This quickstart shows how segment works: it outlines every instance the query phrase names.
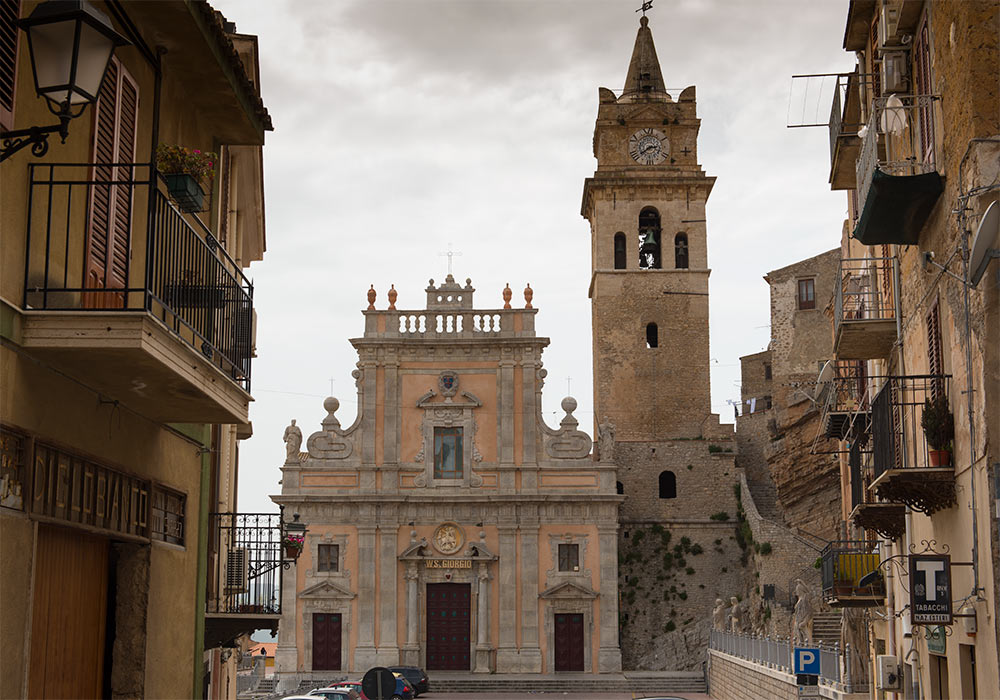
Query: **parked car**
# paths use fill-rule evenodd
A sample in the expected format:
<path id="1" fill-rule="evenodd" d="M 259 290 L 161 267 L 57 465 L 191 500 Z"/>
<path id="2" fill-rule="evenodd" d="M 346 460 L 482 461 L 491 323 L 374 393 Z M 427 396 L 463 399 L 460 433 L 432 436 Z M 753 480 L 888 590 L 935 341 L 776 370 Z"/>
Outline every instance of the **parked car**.
<path id="1" fill-rule="evenodd" d="M 401 673 L 393 672 L 397 682 L 396 692 L 393 696 L 393 700 L 398 696 L 400 700 L 413 700 L 416 695 L 413 687 Z"/>
<path id="2" fill-rule="evenodd" d="M 308 695 L 314 698 L 318 697 L 322 697 L 328 700 L 360 700 L 360 689 L 356 689 L 342 685 L 338 685 L 335 687 L 328 687 L 316 689 L 309 691 Z"/>
<path id="3" fill-rule="evenodd" d="M 392 672 L 402 674 L 412 687 L 414 691 L 414 698 L 429 691 L 429 680 L 423 669 L 417 667 L 407 666 L 389 667 Z"/>
<path id="4" fill-rule="evenodd" d="M 347 688 L 356 692 L 360 700 L 369 700 L 365 694 L 363 693 L 361 681 L 343 681 L 335 685 L 335 688 Z"/>

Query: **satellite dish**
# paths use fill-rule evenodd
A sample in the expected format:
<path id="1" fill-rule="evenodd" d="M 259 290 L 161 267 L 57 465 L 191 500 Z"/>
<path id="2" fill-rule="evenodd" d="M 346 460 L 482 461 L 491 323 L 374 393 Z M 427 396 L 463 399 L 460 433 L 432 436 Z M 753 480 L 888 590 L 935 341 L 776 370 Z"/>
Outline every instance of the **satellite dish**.
<path id="1" fill-rule="evenodd" d="M 818 396 L 826 384 L 827 384 L 833 380 L 836 374 L 836 369 L 833 361 L 827 361 L 824 365 L 819 374 L 817 379 L 815 395 Z"/>
<path id="2" fill-rule="evenodd" d="M 969 268 L 970 274 L 969 284 L 975 287 L 984 275 L 991 259 L 1000 256 L 1000 203 L 995 200 L 990 204 L 982 218 L 972 243 Z"/>
<path id="3" fill-rule="evenodd" d="M 890 94 L 886 99 L 880 121 L 880 125 L 884 133 L 888 133 L 894 135 L 898 135 L 903 133 L 907 127 L 907 122 L 906 109 L 901 99 L 895 94 Z"/>

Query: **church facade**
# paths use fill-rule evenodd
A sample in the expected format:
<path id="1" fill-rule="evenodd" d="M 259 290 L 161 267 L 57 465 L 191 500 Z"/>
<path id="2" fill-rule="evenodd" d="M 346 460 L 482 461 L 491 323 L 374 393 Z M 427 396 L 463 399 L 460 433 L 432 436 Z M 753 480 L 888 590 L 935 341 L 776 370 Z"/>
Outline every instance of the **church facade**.
<path id="1" fill-rule="evenodd" d="M 413 664 L 427 669 L 489 673 L 609 673 L 627 670 L 695 670 L 702 666 L 715 601 L 743 590 L 745 553 L 732 532 L 739 513 L 734 431 L 710 411 L 708 256 L 705 205 L 714 182 L 698 165 L 695 88 L 669 93 L 664 84 L 647 19 L 642 17 L 623 92 L 601 88 L 593 145 L 598 169 L 585 183 L 581 213 L 591 224 L 593 344 L 596 451 L 591 437 L 578 429 L 573 398 L 563 400 L 564 417 L 558 427 L 547 426 L 540 411 L 545 372 L 540 357 L 549 340 L 535 334 L 531 287 L 524 290 L 525 308 L 511 308 L 511 289 L 502 290 L 503 306 L 474 307 L 472 282 L 429 284 L 423 310 L 398 310 L 394 288 L 386 309 L 376 309 L 371 289 L 363 336 L 351 341 L 358 353 L 358 415 L 350 426 L 340 425 L 337 399 L 325 400 L 326 416 L 302 449 L 300 429 L 289 426 L 280 503 L 309 524 L 304 553 L 286 576 L 276 661 L 282 689 L 380 665 Z"/>
<path id="2" fill-rule="evenodd" d="M 503 292 L 503 304 L 477 310 L 470 280 L 463 287 L 449 275 L 444 284 L 427 286 L 425 308 L 414 311 L 396 310 L 394 289 L 387 309 L 365 310 L 365 333 L 351 341 L 359 355 L 356 377 L 359 410 L 353 424 L 344 427 L 335 416 L 340 402 L 328 397 L 320 430 L 310 435 L 301 451 L 296 429 L 286 431 L 288 450 L 279 502 L 309 524 L 303 553 L 287 573 L 276 659 L 282 688 L 384 665 L 411 664 L 429 669 L 492 673 L 611 672 L 620 670 L 617 597 L 617 496 L 614 464 L 594 456 L 592 438 L 578 429 L 573 398 L 563 399 L 564 417 L 558 427 L 547 426 L 540 411 L 544 377 L 541 355 L 549 339 L 536 335 L 530 288 L 525 290 L 525 308 L 512 308 L 510 288 Z"/>

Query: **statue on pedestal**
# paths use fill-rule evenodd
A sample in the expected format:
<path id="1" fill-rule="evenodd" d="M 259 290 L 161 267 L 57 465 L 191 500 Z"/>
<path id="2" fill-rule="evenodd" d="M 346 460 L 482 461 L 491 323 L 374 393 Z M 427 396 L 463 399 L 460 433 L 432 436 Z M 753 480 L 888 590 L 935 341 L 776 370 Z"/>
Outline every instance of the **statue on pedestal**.
<path id="1" fill-rule="evenodd" d="M 286 449 L 286 462 L 295 462 L 299 461 L 299 452 L 302 441 L 302 434 L 301 430 L 296 424 L 296 419 L 292 419 L 290 425 L 286 427 L 283 436 Z"/>

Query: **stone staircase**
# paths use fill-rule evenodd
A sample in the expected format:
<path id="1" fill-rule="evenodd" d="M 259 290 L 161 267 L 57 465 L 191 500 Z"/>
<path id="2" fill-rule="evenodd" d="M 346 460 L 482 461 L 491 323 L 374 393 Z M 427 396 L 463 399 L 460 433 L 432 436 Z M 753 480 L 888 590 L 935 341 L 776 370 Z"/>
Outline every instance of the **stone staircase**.
<path id="1" fill-rule="evenodd" d="M 841 613 L 838 611 L 828 611 L 824 612 L 817 612 L 814 616 L 812 626 L 813 641 L 831 645 L 840 642 L 841 634 Z"/>
<path id="2" fill-rule="evenodd" d="M 636 672 L 621 674 L 574 674 L 540 675 L 522 674 L 510 676 L 500 675 L 460 675 L 430 674 L 431 693 L 556 693 L 633 693 L 639 696 L 683 692 L 706 692 L 704 676 L 699 672 Z"/>
<path id="3" fill-rule="evenodd" d="M 754 502 L 761 517 L 771 520 L 779 524 L 783 522 L 777 499 L 777 489 L 772 480 L 765 475 L 765 479 L 746 479 Z"/>

